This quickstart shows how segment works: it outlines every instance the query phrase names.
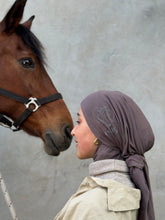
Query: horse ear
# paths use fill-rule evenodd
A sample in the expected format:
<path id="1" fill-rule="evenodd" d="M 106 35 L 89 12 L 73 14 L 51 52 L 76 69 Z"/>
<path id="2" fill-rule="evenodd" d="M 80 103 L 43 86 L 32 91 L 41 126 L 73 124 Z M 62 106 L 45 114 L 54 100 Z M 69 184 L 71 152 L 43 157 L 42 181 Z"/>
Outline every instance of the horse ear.
<path id="1" fill-rule="evenodd" d="M 30 29 L 33 21 L 35 17 L 34 14 L 33 16 L 29 18 L 26 22 L 22 23 L 22 25 L 29 29 Z"/>
<path id="2" fill-rule="evenodd" d="M 16 0 L 15 2 L 6 15 L 2 21 L 1 20 L 0 26 L 1 31 L 5 32 L 12 33 L 19 24 L 19 23 L 22 18 L 25 5 L 27 0 Z"/>

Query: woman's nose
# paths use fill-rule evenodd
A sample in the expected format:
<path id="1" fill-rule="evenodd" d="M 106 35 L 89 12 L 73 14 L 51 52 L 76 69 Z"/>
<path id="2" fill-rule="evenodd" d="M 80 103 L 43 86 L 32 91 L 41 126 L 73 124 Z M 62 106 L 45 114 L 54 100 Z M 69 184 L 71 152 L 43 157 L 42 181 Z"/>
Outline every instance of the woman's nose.
<path id="1" fill-rule="evenodd" d="M 71 133 L 72 136 L 75 136 L 77 125 L 75 125 L 72 130 Z"/>
<path id="2" fill-rule="evenodd" d="M 74 131 L 75 127 L 71 130 L 71 135 L 74 136 L 75 135 Z"/>

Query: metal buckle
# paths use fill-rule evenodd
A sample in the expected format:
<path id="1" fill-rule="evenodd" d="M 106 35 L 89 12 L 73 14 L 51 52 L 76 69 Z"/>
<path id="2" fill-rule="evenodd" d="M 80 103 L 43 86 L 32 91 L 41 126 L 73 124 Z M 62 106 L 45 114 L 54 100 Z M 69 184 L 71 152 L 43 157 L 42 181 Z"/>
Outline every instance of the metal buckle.
<path id="1" fill-rule="evenodd" d="M 38 110 L 38 109 L 41 105 L 40 106 L 37 102 L 37 98 L 30 97 L 28 101 L 28 103 L 23 104 L 27 107 L 25 108 L 29 108 L 34 112 Z M 30 108 L 30 105 L 33 105 L 34 107 L 35 108 Z"/>
<path id="2" fill-rule="evenodd" d="M 12 124 L 13 124 L 13 120 L 9 117 L 5 115 L 2 115 L 2 117 L 3 121 L 0 121 L 0 125 L 7 128 L 11 128 Z"/>
<path id="3" fill-rule="evenodd" d="M 0 125 L 6 128 L 9 128 L 13 131 L 15 131 L 19 130 L 19 126 L 17 127 L 13 125 L 14 123 L 14 121 L 10 118 L 5 115 L 3 117 L 10 123 L 12 124 L 10 125 L 6 123 L 0 122 Z"/>
<path id="4" fill-rule="evenodd" d="M 10 128 L 10 126 L 4 123 L 0 122 L 0 125 L 7 128 Z"/>

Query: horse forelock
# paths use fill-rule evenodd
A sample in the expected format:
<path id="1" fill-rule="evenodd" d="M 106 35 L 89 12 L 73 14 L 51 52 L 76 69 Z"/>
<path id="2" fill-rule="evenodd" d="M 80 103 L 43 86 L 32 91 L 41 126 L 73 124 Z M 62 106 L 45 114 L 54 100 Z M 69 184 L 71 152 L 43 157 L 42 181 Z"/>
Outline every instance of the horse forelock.
<path id="1" fill-rule="evenodd" d="M 45 56 L 44 49 L 41 43 L 38 39 L 29 29 L 24 26 L 20 24 L 20 26 L 19 24 L 15 30 L 15 33 L 21 38 L 25 45 L 29 47 L 36 56 L 39 62 L 39 63 L 44 65 L 46 64 L 45 60 Z"/>

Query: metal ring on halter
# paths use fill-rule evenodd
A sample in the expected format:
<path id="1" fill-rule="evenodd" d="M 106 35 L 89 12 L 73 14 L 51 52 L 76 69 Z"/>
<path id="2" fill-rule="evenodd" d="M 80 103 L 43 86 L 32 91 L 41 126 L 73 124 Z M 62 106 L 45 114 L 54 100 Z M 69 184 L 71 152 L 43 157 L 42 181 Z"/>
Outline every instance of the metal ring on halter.
<path id="1" fill-rule="evenodd" d="M 27 107 L 25 108 L 29 108 L 34 112 L 37 111 L 37 110 L 41 105 L 37 103 L 37 98 L 31 97 L 30 97 L 28 101 L 28 103 L 25 103 L 23 104 Z M 34 107 L 34 109 L 30 108 L 30 104 L 31 105 L 35 106 Z"/>

